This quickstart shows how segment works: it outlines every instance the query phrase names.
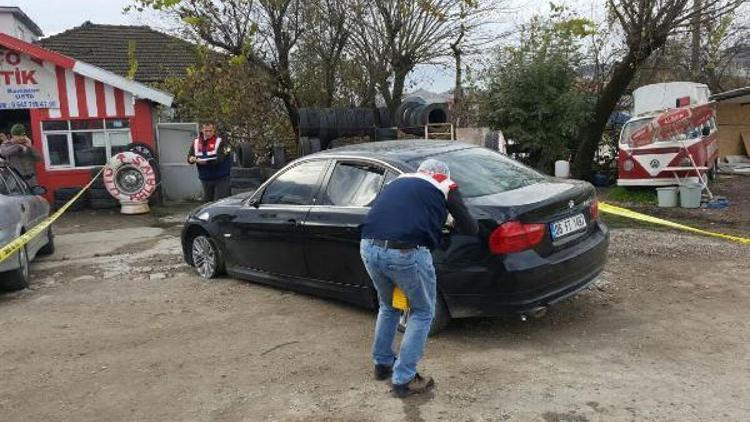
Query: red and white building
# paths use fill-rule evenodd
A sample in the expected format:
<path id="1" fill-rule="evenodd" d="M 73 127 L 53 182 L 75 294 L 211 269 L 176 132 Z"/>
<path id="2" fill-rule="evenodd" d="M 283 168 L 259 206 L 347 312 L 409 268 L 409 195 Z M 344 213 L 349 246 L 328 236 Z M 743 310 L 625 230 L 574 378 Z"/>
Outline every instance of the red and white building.
<path id="1" fill-rule="evenodd" d="M 35 147 L 45 159 L 37 165 L 38 183 L 48 188 L 50 197 L 56 188 L 83 186 L 90 180 L 90 168 L 104 165 L 108 159 L 132 142 L 144 143 L 156 150 L 155 129 L 155 110 L 158 105 L 170 107 L 174 98 L 169 94 L 64 55 L 43 48 L 0 32 L 0 131 L 7 133 L 14 123 L 24 123 Z"/>

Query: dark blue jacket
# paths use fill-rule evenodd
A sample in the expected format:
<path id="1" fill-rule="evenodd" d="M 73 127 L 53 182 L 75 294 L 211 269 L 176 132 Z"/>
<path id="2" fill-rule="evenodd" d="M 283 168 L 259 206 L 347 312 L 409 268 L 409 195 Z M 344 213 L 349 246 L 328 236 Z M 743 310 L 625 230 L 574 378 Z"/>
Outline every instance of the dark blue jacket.
<path id="1" fill-rule="evenodd" d="M 217 138 L 220 142 L 219 146 L 216 151 L 215 158 L 204 164 L 196 165 L 200 180 L 207 181 L 211 181 L 230 177 L 232 164 L 231 149 L 227 141 Z M 205 152 L 209 139 L 204 139 L 202 135 L 192 144 L 188 154 L 188 158 L 193 157 L 200 159 L 206 159 L 208 156 Z M 203 153 L 196 154 L 195 143 L 196 141 L 201 143 L 201 149 Z"/>
<path id="2" fill-rule="evenodd" d="M 433 250 L 439 245 L 443 227 L 446 221 L 448 212 L 454 217 L 458 231 L 467 234 L 476 234 L 478 230 L 477 221 L 469 213 L 457 189 L 451 189 L 447 196 L 430 182 L 416 177 L 402 177 L 394 180 L 387 185 L 375 200 L 361 227 L 361 237 L 366 239 L 392 240 L 413 243 Z"/>

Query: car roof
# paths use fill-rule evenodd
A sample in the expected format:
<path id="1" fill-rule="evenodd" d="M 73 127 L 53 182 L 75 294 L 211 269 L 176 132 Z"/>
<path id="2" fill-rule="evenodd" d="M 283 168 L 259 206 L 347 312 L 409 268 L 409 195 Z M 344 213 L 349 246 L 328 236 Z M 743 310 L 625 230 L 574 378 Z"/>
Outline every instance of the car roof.
<path id="1" fill-rule="evenodd" d="M 332 158 L 343 157 L 358 157 L 378 159 L 395 165 L 407 163 L 407 162 L 449 152 L 478 147 L 475 145 L 457 141 L 411 139 L 413 140 L 403 140 L 383 141 L 349 145 L 324 151 L 310 155 L 304 158 L 321 157 L 328 157 Z"/>

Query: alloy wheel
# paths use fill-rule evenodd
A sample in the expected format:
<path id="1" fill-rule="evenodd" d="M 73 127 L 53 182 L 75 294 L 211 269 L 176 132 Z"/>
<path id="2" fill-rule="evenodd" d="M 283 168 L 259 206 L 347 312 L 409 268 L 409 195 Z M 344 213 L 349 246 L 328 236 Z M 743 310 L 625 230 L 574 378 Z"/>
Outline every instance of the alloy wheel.
<path id="1" fill-rule="evenodd" d="M 203 278 L 210 279 L 216 275 L 217 263 L 217 252 L 211 241 L 205 236 L 198 236 L 193 240 L 192 251 L 192 256 L 194 265 L 197 271 Z"/>

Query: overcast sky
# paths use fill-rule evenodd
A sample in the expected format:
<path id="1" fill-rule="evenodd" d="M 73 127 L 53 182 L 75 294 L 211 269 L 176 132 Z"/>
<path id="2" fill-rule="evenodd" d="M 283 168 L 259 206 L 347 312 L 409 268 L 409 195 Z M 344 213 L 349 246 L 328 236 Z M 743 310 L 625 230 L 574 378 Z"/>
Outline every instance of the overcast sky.
<path id="1" fill-rule="evenodd" d="M 46 36 L 52 35 L 77 26 L 88 20 L 100 24 L 147 25 L 160 29 L 160 22 L 153 13 L 138 14 L 132 12 L 124 15 L 123 10 L 126 6 L 133 4 L 132 0 L 0 0 L 0 5 L 18 6 L 33 20 L 40 26 Z M 413 88 L 422 88 L 432 91 L 445 91 L 453 86 L 453 71 L 431 66 L 420 66 L 413 75 Z M 548 10 L 547 0 L 508 0 L 515 8 L 513 13 L 504 15 L 501 19 L 505 21 L 502 25 L 510 27 L 534 14 Z M 567 0 L 567 4 L 595 4 L 597 0 Z"/>

